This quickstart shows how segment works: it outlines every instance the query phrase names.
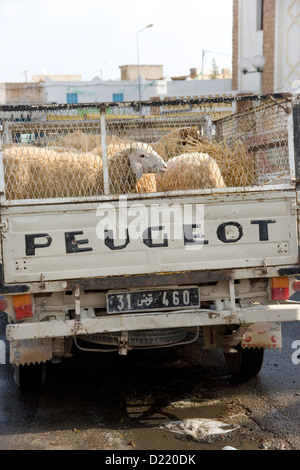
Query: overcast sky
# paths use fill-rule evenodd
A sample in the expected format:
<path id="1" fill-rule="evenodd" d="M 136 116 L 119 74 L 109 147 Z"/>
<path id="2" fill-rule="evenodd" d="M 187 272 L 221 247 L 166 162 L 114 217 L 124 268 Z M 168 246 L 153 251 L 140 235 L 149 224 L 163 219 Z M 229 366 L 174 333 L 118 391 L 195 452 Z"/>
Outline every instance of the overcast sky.
<path id="1" fill-rule="evenodd" d="M 50 0 L 0 0 L 0 81 L 25 81 L 26 74 L 30 82 L 33 74 L 80 74 L 85 81 L 97 76 L 104 80 L 120 78 L 120 65 L 137 64 L 137 33 L 149 24 L 153 24 L 152 28 L 145 29 L 138 34 L 139 54 L 139 64 L 163 65 L 164 76 L 188 75 L 192 67 L 201 67 L 202 50 L 211 51 L 205 53 L 204 68 L 210 68 L 214 58 L 219 69 L 231 66 L 232 40 L 232 0 Z"/>

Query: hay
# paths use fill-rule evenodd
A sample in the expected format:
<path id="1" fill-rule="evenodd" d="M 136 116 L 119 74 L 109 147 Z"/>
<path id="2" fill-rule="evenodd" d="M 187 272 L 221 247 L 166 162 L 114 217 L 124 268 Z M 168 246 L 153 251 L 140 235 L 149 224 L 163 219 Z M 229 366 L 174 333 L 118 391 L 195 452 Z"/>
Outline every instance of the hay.
<path id="1" fill-rule="evenodd" d="M 163 136 L 157 141 L 150 144 L 155 151 L 166 161 L 173 157 L 181 154 L 186 153 L 186 146 L 191 145 L 195 142 L 202 142 L 202 138 L 199 132 L 196 127 L 183 127 L 169 132 Z"/>
<path id="2" fill-rule="evenodd" d="M 39 143 L 42 147 L 49 148 L 54 148 L 58 152 L 64 152 L 68 149 L 81 152 L 93 152 L 96 154 L 101 156 L 101 135 L 99 134 L 85 133 L 79 130 L 67 134 L 45 137 L 40 139 Z M 132 141 L 129 139 L 117 136 L 118 135 L 108 134 L 106 139 L 107 141 L 107 152 L 109 156 L 117 152 L 119 148 L 130 144 Z"/>
<path id="3" fill-rule="evenodd" d="M 101 136 L 98 134 L 86 134 L 80 131 L 76 131 L 71 133 L 52 136 L 45 138 L 39 142 L 47 147 L 54 147 L 66 150 L 67 149 L 71 149 L 80 151 L 85 152 L 90 152 L 96 148 L 101 146 Z"/>
<path id="4" fill-rule="evenodd" d="M 226 186 L 230 187 L 247 186 L 253 184 L 255 175 L 254 172 L 254 162 L 252 158 L 248 153 L 244 145 L 241 140 L 236 140 L 230 145 L 225 141 L 219 143 L 214 140 L 211 141 L 204 138 L 201 141 L 197 140 L 190 142 L 186 145 L 185 150 L 187 153 L 196 152 L 201 152 L 208 153 L 218 164 L 225 182 Z"/>
<path id="5" fill-rule="evenodd" d="M 185 127 L 170 132 L 166 134 L 156 142 L 150 145 L 167 161 L 174 157 L 184 153 L 208 153 L 218 164 L 225 182 L 226 186 L 230 187 L 247 186 L 253 184 L 255 179 L 254 169 L 254 162 L 250 155 L 247 153 L 246 149 L 241 140 L 237 140 L 230 144 L 225 141 L 219 143 L 214 140 L 210 140 L 206 137 L 200 135 L 199 131 L 194 127 Z"/>

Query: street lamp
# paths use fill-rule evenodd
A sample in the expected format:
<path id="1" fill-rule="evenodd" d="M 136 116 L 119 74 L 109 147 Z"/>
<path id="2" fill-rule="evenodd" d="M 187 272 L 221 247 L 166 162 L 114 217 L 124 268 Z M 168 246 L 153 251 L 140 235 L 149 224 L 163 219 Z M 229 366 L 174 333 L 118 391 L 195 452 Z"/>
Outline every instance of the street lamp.
<path id="1" fill-rule="evenodd" d="M 256 55 L 251 60 L 247 58 L 242 58 L 239 63 L 238 66 L 243 75 L 249 74 L 252 73 L 260 73 L 259 82 L 259 92 L 262 93 L 262 74 L 264 67 L 265 63 L 265 59 L 264 56 L 260 55 Z M 255 70 L 251 70 L 251 65 L 254 69 Z"/>
<path id="2" fill-rule="evenodd" d="M 265 63 L 265 58 L 261 55 L 257 55 L 252 58 L 251 62 L 250 59 L 246 58 L 242 58 L 239 63 L 239 68 L 240 70 L 244 75 L 250 73 L 262 73 Z M 251 66 L 255 69 L 256 70 L 251 70 Z"/>
<path id="3" fill-rule="evenodd" d="M 139 50 L 138 35 L 143 31 L 148 28 L 153 27 L 153 24 L 150 24 L 145 27 L 137 32 L 136 36 L 137 50 L 137 56 L 138 74 L 138 80 L 139 98 L 140 103 L 141 101 L 141 89 L 140 76 L 140 72 L 139 55 Z"/>

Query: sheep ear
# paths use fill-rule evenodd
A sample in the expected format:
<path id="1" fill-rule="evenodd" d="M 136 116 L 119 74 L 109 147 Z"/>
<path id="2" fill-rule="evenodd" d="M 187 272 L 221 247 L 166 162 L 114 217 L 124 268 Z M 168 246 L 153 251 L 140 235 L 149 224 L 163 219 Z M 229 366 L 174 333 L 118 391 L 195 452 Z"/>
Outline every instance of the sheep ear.
<path id="1" fill-rule="evenodd" d="M 138 180 L 142 177 L 143 173 L 143 168 L 141 164 L 142 163 L 137 162 L 135 158 L 135 157 L 130 155 L 129 158 L 130 166 L 132 171 L 135 175 Z"/>

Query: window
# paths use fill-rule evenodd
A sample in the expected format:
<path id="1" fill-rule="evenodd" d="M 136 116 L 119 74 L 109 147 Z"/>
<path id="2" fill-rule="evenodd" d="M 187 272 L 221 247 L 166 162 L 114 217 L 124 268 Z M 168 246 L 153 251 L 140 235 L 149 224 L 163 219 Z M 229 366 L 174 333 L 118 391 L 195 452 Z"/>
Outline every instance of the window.
<path id="1" fill-rule="evenodd" d="M 67 104 L 71 104 L 78 103 L 78 94 L 76 93 L 67 93 Z"/>
<path id="2" fill-rule="evenodd" d="M 113 102 L 123 102 L 124 100 L 124 94 L 122 93 L 113 93 Z"/>
<path id="3" fill-rule="evenodd" d="M 263 30 L 263 12 L 264 0 L 257 0 L 257 31 Z"/>

